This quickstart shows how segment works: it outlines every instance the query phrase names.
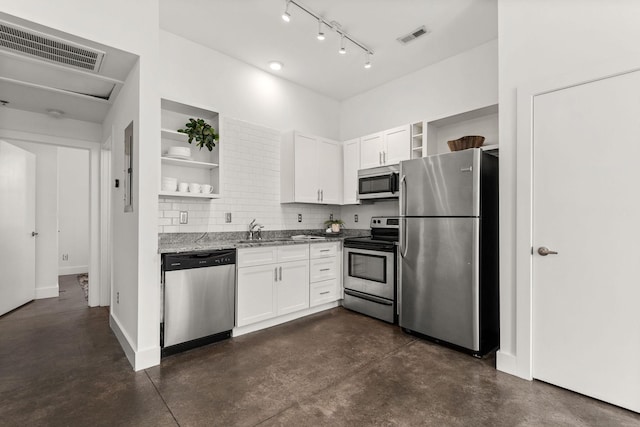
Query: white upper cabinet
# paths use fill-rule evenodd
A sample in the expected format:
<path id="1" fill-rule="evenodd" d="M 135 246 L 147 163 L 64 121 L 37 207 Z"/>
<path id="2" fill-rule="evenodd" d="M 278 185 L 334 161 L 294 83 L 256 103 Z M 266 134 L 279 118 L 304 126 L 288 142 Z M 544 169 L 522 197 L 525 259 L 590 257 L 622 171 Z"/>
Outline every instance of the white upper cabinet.
<path id="1" fill-rule="evenodd" d="M 379 166 L 395 164 L 410 158 L 410 126 L 407 125 L 395 128 L 360 138 L 360 168 L 364 169 Z"/>
<path id="2" fill-rule="evenodd" d="M 343 143 L 343 204 L 355 204 L 359 203 L 357 196 L 358 186 L 358 178 L 357 173 L 360 168 L 360 139 L 356 138 Z"/>
<path id="3" fill-rule="evenodd" d="M 382 165 L 382 153 L 384 149 L 384 137 L 383 133 L 377 133 L 360 138 L 360 168 L 364 169 Z"/>
<path id="4" fill-rule="evenodd" d="M 342 147 L 340 143 L 324 138 L 300 132 L 290 132 L 283 135 L 281 147 L 281 203 L 290 203 L 340 204 L 342 200 Z"/>
<path id="5" fill-rule="evenodd" d="M 402 161 L 410 159 L 410 125 L 406 125 L 401 127 L 395 128 L 384 132 L 386 147 L 383 156 L 383 160 L 385 165 L 396 164 Z"/>

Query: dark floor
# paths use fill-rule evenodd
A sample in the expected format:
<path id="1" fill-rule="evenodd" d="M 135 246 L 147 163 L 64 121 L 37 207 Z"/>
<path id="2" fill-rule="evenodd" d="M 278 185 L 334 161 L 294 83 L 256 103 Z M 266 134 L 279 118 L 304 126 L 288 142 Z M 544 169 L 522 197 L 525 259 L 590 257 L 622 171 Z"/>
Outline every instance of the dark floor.
<path id="1" fill-rule="evenodd" d="M 331 426 L 397 425 L 476 426 L 640 426 L 640 415 L 539 382 L 528 382 L 494 370 L 492 358 L 481 360 L 406 335 L 396 327 L 338 308 L 276 327 L 166 358 L 161 366 L 134 373 L 108 326 L 108 309 L 102 308 L 88 309 L 75 275 L 60 277 L 61 297 L 54 299 L 38 300 L 0 318 L 0 426 L 66 425 L 145 426 L 240 425 Z"/>

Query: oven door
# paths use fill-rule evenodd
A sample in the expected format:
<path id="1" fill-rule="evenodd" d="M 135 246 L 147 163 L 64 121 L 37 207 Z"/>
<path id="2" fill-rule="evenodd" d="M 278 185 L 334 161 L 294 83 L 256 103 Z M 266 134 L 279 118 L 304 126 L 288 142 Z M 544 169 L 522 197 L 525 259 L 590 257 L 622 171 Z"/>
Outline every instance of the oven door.
<path id="1" fill-rule="evenodd" d="M 344 247 L 344 288 L 395 301 L 395 251 L 389 252 Z"/>

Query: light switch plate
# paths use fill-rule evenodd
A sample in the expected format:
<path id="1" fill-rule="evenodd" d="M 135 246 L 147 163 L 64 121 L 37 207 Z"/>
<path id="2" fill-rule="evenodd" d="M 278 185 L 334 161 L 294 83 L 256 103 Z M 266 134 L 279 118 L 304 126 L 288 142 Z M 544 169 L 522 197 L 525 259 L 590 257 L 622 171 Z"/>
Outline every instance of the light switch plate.
<path id="1" fill-rule="evenodd" d="M 302 214 L 298 214 L 298 222 L 302 222 Z"/>
<path id="2" fill-rule="evenodd" d="M 356 222 L 357 224 L 358 220 L 358 214 L 354 214 L 354 222 Z"/>
<path id="3" fill-rule="evenodd" d="M 179 218 L 179 223 L 182 224 L 187 224 L 188 222 L 188 212 L 186 211 L 180 211 Z"/>
<path id="4" fill-rule="evenodd" d="M 331 213 L 329 219 L 331 221 L 335 220 L 334 219 L 334 217 L 333 213 Z"/>

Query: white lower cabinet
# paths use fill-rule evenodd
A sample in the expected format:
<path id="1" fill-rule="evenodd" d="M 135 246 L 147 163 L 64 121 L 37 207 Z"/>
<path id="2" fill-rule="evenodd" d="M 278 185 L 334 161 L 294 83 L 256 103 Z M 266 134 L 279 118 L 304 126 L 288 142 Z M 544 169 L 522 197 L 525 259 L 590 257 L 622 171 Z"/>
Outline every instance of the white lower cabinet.
<path id="1" fill-rule="evenodd" d="M 237 327 L 245 326 L 282 315 L 309 308 L 309 244 L 304 245 L 293 245 L 240 249 L 238 251 L 237 298 Z"/>
<path id="2" fill-rule="evenodd" d="M 242 326 L 250 324 L 275 317 L 277 312 L 276 307 L 274 271 L 275 267 L 269 265 L 252 267 L 238 268 L 237 283 L 237 326 Z"/>
<path id="3" fill-rule="evenodd" d="M 301 310 L 309 307 L 309 261 L 297 261 L 285 263 L 278 267 L 279 272 L 278 279 L 276 283 L 276 304 L 278 316 Z"/>
<path id="4" fill-rule="evenodd" d="M 338 242 L 328 242 L 312 244 L 310 252 L 310 307 L 339 300 L 341 297 L 340 279 L 341 275 L 341 244 Z"/>
<path id="5" fill-rule="evenodd" d="M 342 298 L 341 274 L 342 246 L 340 242 L 323 242 L 317 243 L 239 249 L 237 253 L 237 318 L 236 327 L 241 329 L 241 333 L 259 329 L 313 313 L 312 308 L 325 304 L 334 303 Z M 254 325 L 264 321 L 268 321 L 261 324 Z M 314 312 L 324 309 L 321 307 Z"/>

